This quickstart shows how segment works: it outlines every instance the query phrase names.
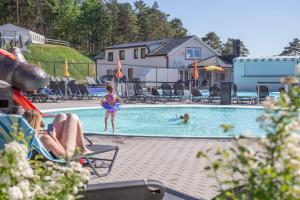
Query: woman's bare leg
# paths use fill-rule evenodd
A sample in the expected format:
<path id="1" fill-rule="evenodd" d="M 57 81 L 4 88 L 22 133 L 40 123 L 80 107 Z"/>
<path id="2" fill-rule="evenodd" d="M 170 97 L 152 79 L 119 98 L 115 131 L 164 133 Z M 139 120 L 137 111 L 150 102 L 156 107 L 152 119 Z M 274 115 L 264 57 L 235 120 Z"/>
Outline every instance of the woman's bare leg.
<path id="1" fill-rule="evenodd" d="M 76 142 L 77 146 L 79 146 L 81 150 L 81 151 L 83 154 L 92 153 L 92 151 L 91 151 L 86 147 L 85 142 L 84 135 L 83 131 L 82 126 L 79 119 L 78 118 L 77 127 L 77 138 Z"/>
<path id="2" fill-rule="evenodd" d="M 55 128 L 56 134 L 57 139 L 60 141 L 61 139 L 64 125 L 67 118 L 67 115 L 63 113 L 64 114 L 60 114 L 56 115 L 56 116 L 53 122 L 53 127 Z"/>
<path id="3" fill-rule="evenodd" d="M 68 114 L 64 124 L 61 139 L 59 140 L 63 147 L 64 147 L 68 157 L 70 157 L 74 154 L 75 148 L 76 147 L 78 126 L 77 125 L 79 120 L 77 116 L 72 114 Z"/>
<path id="4" fill-rule="evenodd" d="M 113 131 L 113 135 L 115 132 L 115 123 L 114 125 L 115 114 L 117 113 L 113 112 L 111 114 L 111 122 Z"/>

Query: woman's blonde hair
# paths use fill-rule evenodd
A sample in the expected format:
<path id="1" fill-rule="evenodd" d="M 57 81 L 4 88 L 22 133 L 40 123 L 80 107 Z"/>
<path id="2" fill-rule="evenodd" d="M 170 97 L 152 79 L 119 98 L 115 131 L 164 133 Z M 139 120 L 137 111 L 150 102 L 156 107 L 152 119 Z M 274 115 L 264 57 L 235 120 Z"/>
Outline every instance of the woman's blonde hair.
<path id="1" fill-rule="evenodd" d="M 28 110 L 23 113 L 23 117 L 27 120 L 31 127 L 35 129 L 38 133 L 39 132 L 42 124 L 43 124 L 42 119 L 42 117 L 40 113 L 35 110 Z"/>

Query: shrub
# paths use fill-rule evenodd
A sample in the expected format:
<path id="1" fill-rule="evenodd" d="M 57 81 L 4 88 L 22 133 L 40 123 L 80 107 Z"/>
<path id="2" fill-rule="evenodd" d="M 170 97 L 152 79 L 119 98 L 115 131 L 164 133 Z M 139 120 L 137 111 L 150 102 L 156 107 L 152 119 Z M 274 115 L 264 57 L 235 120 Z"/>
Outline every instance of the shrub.
<path id="1" fill-rule="evenodd" d="M 298 86 L 292 86 L 293 82 L 293 78 L 288 78 L 283 81 L 291 87 L 290 92 L 281 94 L 278 101 L 271 100 L 264 103 L 265 111 L 263 115 L 258 119 L 260 126 L 266 133 L 265 137 L 255 139 L 253 144 L 257 144 L 257 148 L 253 148 L 253 146 L 249 144 L 249 140 L 245 140 L 241 138 L 236 138 L 234 147 L 226 150 L 218 149 L 213 152 L 216 156 L 216 160 L 211 160 L 208 155 L 208 151 L 204 152 L 198 152 L 198 157 L 207 159 L 210 164 L 206 169 L 212 171 L 219 185 L 219 189 L 221 193 L 216 199 L 271 199 L 275 200 L 296 199 L 300 199 L 300 137 L 298 133 L 300 126 L 299 110 L 300 104 L 300 90 Z M 223 177 L 217 176 L 222 171 Z M 231 129 L 223 129 L 226 131 Z"/>

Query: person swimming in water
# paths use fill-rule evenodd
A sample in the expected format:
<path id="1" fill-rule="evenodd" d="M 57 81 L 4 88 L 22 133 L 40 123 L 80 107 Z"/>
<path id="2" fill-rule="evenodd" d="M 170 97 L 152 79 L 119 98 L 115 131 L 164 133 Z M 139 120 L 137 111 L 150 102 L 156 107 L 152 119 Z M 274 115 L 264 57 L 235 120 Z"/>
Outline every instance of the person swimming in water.
<path id="1" fill-rule="evenodd" d="M 114 89 L 114 87 L 110 84 L 108 84 L 106 88 L 106 89 L 108 93 L 101 101 L 102 105 L 105 103 L 112 107 L 115 107 L 116 105 L 116 103 L 120 103 L 122 100 L 121 98 L 114 94 L 113 95 Z M 107 130 L 107 121 L 109 116 L 111 116 L 111 121 L 112 125 L 113 133 L 115 133 L 115 125 L 114 121 L 117 109 L 108 109 L 105 114 L 105 127 L 104 132 L 108 131 Z"/>
<path id="2" fill-rule="evenodd" d="M 183 114 L 185 115 L 180 115 L 179 117 L 177 113 L 176 116 L 177 118 L 182 120 L 182 122 L 187 123 L 188 123 L 188 122 L 190 118 L 189 114 L 187 113 Z"/>

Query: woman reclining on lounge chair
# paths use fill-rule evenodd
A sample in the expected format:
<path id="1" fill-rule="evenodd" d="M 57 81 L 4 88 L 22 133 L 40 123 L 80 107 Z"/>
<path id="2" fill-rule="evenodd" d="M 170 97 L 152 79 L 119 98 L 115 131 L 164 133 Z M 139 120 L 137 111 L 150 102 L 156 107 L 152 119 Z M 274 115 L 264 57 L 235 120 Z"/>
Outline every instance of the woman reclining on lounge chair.
<path id="1" fill-rule="evenodd" d="M 84 140 L 83 132 L 79 118 L 73 114 L 57 114 L 53 122 L 53 129 L 47 131 L 41 130 L 42 121 L 42 117 L 37 111 L 33 110 L 28 110 L 24 112 L 23 116 L 36 131 L 38 133 L 41 140 L 44 145 L 50 153 L 59 158 L 72 157 L 75 151 L 76 146 L 80 147 L 81 153 L 84 154 L 93 153 L 88 148 L 87 150 Z"/>

